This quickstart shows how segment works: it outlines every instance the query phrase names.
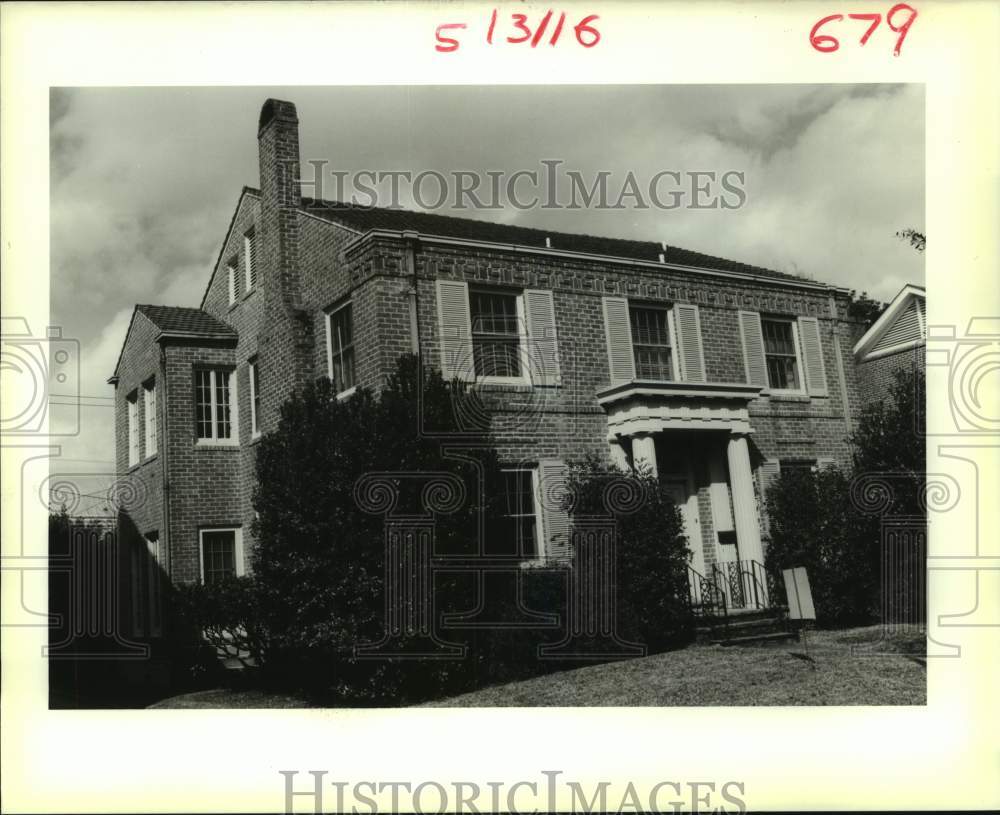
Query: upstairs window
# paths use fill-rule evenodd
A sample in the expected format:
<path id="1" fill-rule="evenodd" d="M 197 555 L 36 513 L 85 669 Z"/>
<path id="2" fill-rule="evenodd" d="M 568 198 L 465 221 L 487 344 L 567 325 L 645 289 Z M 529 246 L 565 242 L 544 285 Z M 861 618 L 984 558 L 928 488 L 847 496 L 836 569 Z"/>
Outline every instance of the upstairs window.
<path id="1" fill-rule="evenodd" d="M 201 576 L 204 584 L 211 585 L 233 578 L 243 576 L 244 570 L 242 539 L 242 529 L 233 528 L 202 529 L 200 533 L 201 551 Z"/>
<path id="2" fill-rule="evenodd" d="M 674 379 L 673 352 L 668 310 L 662 308 L 632 307 L 629 310 L 632 343 L 636 375 L 638 379 L 669 381 Z"/>
<path id="3" fill-rule="evenodd" d="M 328 373 L 337 393 L 341 394 L 355 387 L 356 383 L 352 304 L 348 302 L 334 309 L 327 314 L 328 352 Z"/>
<path id="4" fill-rule="evenodd" d="M 515 550 L 519 556 L 531 559 L 539 558 L 542 554 L 539 538 L 539 515 L 536 469 L 507 469 L 502 472 L 504 487 L 504 538 L 515 546 Z"/>
<path id="5" fill-rule="evenodd" d="M 252 228 L 244 234 L 244 255 L 245 277 L 245 285 L 246 291 L 250 291 L 256 286 L 258 261 L 257 254 L 257 242 L 255 228 Z"/>
<path id="6" fill-rule="evenodd" d="M 797 342 L 794 321 L 786 319 L 761 318 L 761 322 L 767 371 L 768 385 L 773 390 L 800 390 L 800 383 Z"/>
<path id="7" fill-rule="evenodd" d="M 259 422 L 260 410 L 260 396 L 259 369 L 257 358 L 253 358 L 249 362 L 248 366 L 249 376 L 251 419 L 251 433 L 253 437 L 260 436 Z"/>
<path id="8" fill-rule="evenodd" d="M 128 463 L 130 467 L 137 465 L 140 460 L 139 412 L 138 399 L 138 395 L 137 391 L 133 391 L 127 396 L 128 426 Z"/>
<path id="9" fill-rule="evenodd" d="M 228 290 L 229 305 L 232 305 L 236 303 L 238 291 L 238 261 L 236 257 L 232 257 L 227 264 Z"/>
<path id="10" fill-rule="evenodd" d="M 195 386 L 195 398 L 197 438 L 202 442 L 213 442 L 228 443 L 236 441 L 231 410 L 232 400 L 231 396 L 232 380 L 230 371 L 218 369 L 201 369 L 196 371 Z"/>
<path id="11" fill-rule="evenodd" d="M 157 408 L 155 380 L 149 379 L 143 386 L 144 405 L 143 403 L 144 419 L 145 452 L 146 458 L 155 455 L 157 451 Z"/>
<path id="12" fill-rule="evenodd" d="M 522 336 L 521 326 L 523 322 L 521 300 L 517 294 L 491 292 L 469 291 L 471 328 L 475 375 L 479 377 L 522 378 L 521 356 Z"/>

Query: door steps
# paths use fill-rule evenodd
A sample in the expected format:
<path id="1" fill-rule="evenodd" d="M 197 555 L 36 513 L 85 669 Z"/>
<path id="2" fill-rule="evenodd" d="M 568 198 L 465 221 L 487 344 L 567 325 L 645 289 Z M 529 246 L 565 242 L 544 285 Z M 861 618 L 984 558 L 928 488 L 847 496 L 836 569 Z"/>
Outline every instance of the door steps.
<path id="1" fill-rule="evenodd" d="M 696 641 L 727 646 L 761 644 L 795 638 L 797 634 L 788 624 L 787 609 L 783 607 L 773 607 L 765 609 L 741 610 L 728 610 L 726 614 L 701 618 L 696 626 Z"/>

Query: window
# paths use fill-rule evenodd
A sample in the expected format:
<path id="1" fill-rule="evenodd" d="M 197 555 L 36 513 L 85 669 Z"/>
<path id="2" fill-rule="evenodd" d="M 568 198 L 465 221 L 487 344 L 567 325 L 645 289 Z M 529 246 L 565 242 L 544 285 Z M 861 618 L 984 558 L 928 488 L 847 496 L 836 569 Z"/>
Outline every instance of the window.
<path id="1" fill-rule="evenodd" d="M 640 379 L 667 381 L 674 379 L 672 341 L 667 309 L 654 308 L 630 307 L 629 312 L 636 377 Z"/>
<path id="2" fill-rule="evenodd" d="M 540 558 L 543 554 L 540 544 L 540 536 L 538 526 L 539 511 L 538 502 L 537 477 L 535 469 L 507 469 L 502 471 L 504 490 L 503 522 L 505 526 L 503 539 L 512 542 L 518 555 L 527 558 Z"/>
<path id="3" fill-rule="evenodd" d="M 251 432 L 254 437 L 260 435 L 259 423 L 260 409 L 260 389 L 257 357 L 255 357 L 248 362 L 250 397 L 251 419 Z"/>
<path id="4" fill-rule="evenodd" d="M 344 393 L 355 386 L 355 354 L 353 336 L 352 304 L 349 302 L 336 308 L 327 315 L 328 343 L 328 361 L 329 375 L 337 393 Z"/>
<path id="5" fill-rule="evenodd" d="M 236 257 L 232 257 L 227 263 L 228 289 L 229 305 L 236 303 L 238 288 L 238 261 Z"/>
<path id="6" fill-rule="evenodd" d="M 483 377 L 520 378 L 522 374 L 521 356 L 522 338 L 522 306 L 518 294 L 470 291 L 471 328 L 475 376 Z"/>
<path id="7" fill-rule="evenodd" d="M 230 407 L 232 403 L 231 392 L 233 385 L 230 371 L 216 369 L 196 369 L 195 389 L 197 437 L 199 441 L 207 441 L 228 443 L 236 441 L 236 434 L 233 427 L 234 421 Z"/>
<path id="8" fill-rule="evenodd" d="M 161 632 L 161 602 L 160 598 L 161 580 L 161 554 L 158 530 L 145 533 L 141 542 L 137 541 L 131 550 L 131 591 L 132 613 L 134 634 L 139 637 L 152 636 L 159 636 Z"/>
<path id="9" fill-rule="evenodd" d="M 201 529 L 200 533 L 201 545 L 201 576 L 204 584 L 209 585 L 244 575 L 242 530 L 237 527 L 233 528 Z"/>
<path id="10" fill-rule="evenodd" d="M 128 462 L 130 467 L 138 464 L 140 460 L 140 447 L 139 428 L 138 405 L 138 395 L 136 390 L 127 395 L 128 425 Z"/>
<path id="11" fill-rule="evenodd" d="M 797 339 L 793 321 L 789 320 L 767 319 L 761 318 L 761 325 L 763 336 L 768 382 L 770 388 L 776 390 L 799 390 L 800 386 Z"/>
<path id="12" fill-rule="evenodd" d="M 252 228 L 244 234 L 244 249 L 245 283 L 246 291 L 250 291 L 256 286 L 257 270 L 257 244 L 255 232 L 255 228 Z"/>
<path id="13" fill-rule="evenodd" d="M 809 475 L 817 471 L 817 460 L 804 458 L 798 459 L 781 459 L 779 463 L 779 470 L 782 475 L 790 475 L 794 478 L 798 478 Z"/>
<path id="14" fill-rule="evenodd" d="M 156 454 L 157 450 L 157 413 L 155 380 L 149 379 L 143 386 L 144 406 L 144 419 L 145 453 L 146 457 L 150 457 Z"/>

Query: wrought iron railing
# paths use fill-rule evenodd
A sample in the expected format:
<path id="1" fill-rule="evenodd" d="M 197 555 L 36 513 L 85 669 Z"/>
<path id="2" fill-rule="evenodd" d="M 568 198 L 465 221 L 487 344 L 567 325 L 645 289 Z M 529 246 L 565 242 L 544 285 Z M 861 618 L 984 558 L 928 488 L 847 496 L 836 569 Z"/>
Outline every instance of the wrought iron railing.
<path id="1" fill-rule="evenodd" d="M 768 575 L 763 564 L 756 560 L 748 560 L 729 561 L 713 564 L 714 582 L 721 586 L 724 593 L 727 606 L 732 609 L 765 609 L 771 606 L 771 593 Z"/>

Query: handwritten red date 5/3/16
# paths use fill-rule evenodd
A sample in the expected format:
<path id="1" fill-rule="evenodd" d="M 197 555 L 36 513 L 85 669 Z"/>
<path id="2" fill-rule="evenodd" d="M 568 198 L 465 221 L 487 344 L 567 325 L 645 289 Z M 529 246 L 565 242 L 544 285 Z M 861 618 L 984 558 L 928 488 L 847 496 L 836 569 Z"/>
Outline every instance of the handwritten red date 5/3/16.
<path id="1" fill-rule="evenodd" d="M 565 41 L 574 41 L 584 48 L 592 48 L 600 42 L 601 34 L 594 25 L 600 16 L 593 14 L 584 17 L 564 33 L 568 21 L 566 12 L 560 12 L 554 21 L 554 11 L 548 10 L 538 21 L 530 21 L 528 15 L 520 13 L 501 15 L 493 8 L 485 34 L 485 42 L 489 45 L 502 42 L 514 44 L 528 43 L 531 48 L 535 48 L 544 41 L 550 46 L 555 46 L 561 38 Z M 459 32 L 468 28 L 467 23 L 448 23 L 437 26 L 435 51 L 446 53 L 457 51 L 460 47 Z"/>
<path id="2" fill-rule="evenodd" d="M 891 8 L 886 15 L 885 20 L 890 29 L 898 34 L 893 52 L 893 56 L 899 56 L 903 42 L 918 13 L 914 8 L 904 3 L 898 3 Z M 833 14 L 816 21 L 809 34 L 809 42 L 815 50 L 825 53 L 837 51 L 840 47 L 840 41 L 830 33 L 820 33 L 820 28 L 844 20 L 844 14 Z M 871 23 L 860 38 L 859 43 L 863 47 L 883 20 L 879 13 L 852 13 L 847 15 L 852 20 L 865 21 Z"/>

